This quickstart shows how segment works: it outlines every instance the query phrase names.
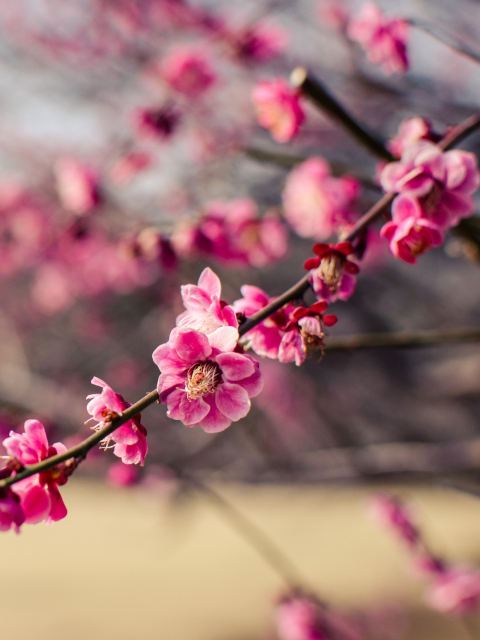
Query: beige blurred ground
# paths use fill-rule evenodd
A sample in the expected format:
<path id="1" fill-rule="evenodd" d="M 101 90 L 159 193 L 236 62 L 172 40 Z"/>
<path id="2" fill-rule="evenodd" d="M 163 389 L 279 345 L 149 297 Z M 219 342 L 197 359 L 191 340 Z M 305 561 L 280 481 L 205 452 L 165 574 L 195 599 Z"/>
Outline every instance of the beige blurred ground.
<path id="1" fill-rule="evenodd" d="M 173 513 L 164 502 L 135 490 L 116 490 L 92 483 L 71 482 L 62 490 L 70 512 L 65 520 L 50 527 L 42 525 L 26 527 L 19 537 L 10 532 L 0 538 L 1 595 L 0 599 L 1 637 L 11 640 L 108 638 L 116 640 L 149 639 L 190 640 L 247 640 L 266 637 L 270 632 L 271 605 L 282 586 L 279 578 L 221 517 L 214 507 L 200 498 Z M 306 578 L 334 605 L 345 607 L 367 605 L 375 601 L 401 599 L 414 609 L 409 630 L 404 637 L 410 640 L 463 640 L 480 637 L 480 619 L 469 619 L 470 636 L 462 624 L 425 611 L 421 603 L 421 586 L 408 577 L 403 553 L 391 537 L 377 530 L 365 515 L 364 502 L 371 489 L 335 489 L 221 486 L 216 488 L 269 535 L 292 558 Z M 480 500 L 451 491 L 403 487 L 401 494 L 415 500 L 422 512 L 423 528 L 436 551 L 452 559 L 480 561 Z"/>

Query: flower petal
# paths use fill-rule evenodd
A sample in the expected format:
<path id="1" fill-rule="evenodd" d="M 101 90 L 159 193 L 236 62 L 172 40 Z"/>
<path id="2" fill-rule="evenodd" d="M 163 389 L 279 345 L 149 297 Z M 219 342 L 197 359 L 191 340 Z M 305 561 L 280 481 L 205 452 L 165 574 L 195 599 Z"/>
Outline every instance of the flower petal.
<path id="1" fill-rule="evenodd" d="M 224 382 L 217 387 L 215 394 L 215 400 L 217 407 L 220 411 L 222 413 L 233 421 L 239 420 L 247 415 L 251 406 L 247 391 L 242 387 L 236 384 L 232 384 Z"/>
<path id="2" fill-rule="evenodd" d="M 217 356 L 215 361 L 219 364 L 226 379 L 230 381 L 236 381 L 241 380 L 250 376 L 254 373 L 255 369 L 254 362 L 250 356 L 229 352 L 231 353 L 222 353 Z"/>

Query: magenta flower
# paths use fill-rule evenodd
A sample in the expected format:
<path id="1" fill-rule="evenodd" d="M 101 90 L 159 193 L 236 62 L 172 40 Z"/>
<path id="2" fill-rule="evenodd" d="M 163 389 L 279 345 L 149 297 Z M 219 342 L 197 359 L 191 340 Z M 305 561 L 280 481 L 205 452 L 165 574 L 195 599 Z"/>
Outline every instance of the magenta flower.
<path id="1" fill-rule="evenodd" d="M 351 209 L 359 192 L 359 183 L 353 178 L 345 176 L 341 178 L 336 178 L 331 175 L 328 163 L 322 157 L 313 157 L 294 168 L 288 176 L 283 194 L 284 214 L 287 221 L 295 232 L 302 237 L 318 240 L 325 240 L 346 225 L 352 216 Z"/>
<path id="2" fill-rule="evenodd" d="M 96 172 L 85 164 L 72 157 L 64 157 L 57 160 L 54 167 L 54 171 L 56 179 L 58 195 L 63 206 L 68 210 L 80 215 L 88 214 L 100 202 L 98 179 Z"/>
<path id="3" fill-rule="evenodd" d="M 140 421 L 141 415 L 137 414 L 133 419 L 127 421 L 101 442 L 106 449 L 112 439 L 115 444 L 113 452 L 125 464 L 139 464 L 143 467 L 148 448 L 146 437 L 147 431 Z M 102 393 L 92 394 L 86 397 L 91 400 L 87 405 L 87 411 L 98 424 L 93 428 L 97 430 L 109 423 L 131 405 L 119 394 L 113 391 L 111 387 L 101 379 L 93 377 L 91 383 L 102 388 Z"/>
<path id="4" fill-rule="evenodd" d="M 278 358 L 281 363 L 295 362 L 298 367 L 307 359 L 319 351 L 323 352 L 323 339 L 325 335 L 323 331 L 323 326 L 332 327 L 337 321 L 337 317 L 332 314 L 322 314 L 327 308 L 327 303 L 323 301 L 315 302 L 310 308 L 301 306 L 295 307 L 288 306 L 284 311 L 288 318 L 288 322 L 284 328 L 284 334 L 279 349 Z"/>
<path id="5" fill-rule="evenodd" d="M 290 141 L 296 134 L 305 117 L 305 114 L 300 102 L 300 94 L 298 90 L 291 88 L 281 77 L 271 81 L 263 81 L 258 83 L 253 92 L 252 97 L 259 124 L 269 130 L 274 140 L 281 143 Z"/>
<path id="6" fill-rule="evenodd" d="M 160 401 L 167 404 L 168 409 L 167 416 L 190 427 L 199 426 L 209 433 L 222 431 L 235 422 L 246 416 L 250 409 L 250 398 L 259 394 L 264 383 L 257 363 L 252 357 L 237 352 L 238 330 L 228 325 L 217 329 L 207 336 L 195 330 L 176 328 L 172 330 L 168 342 L 159 346 L 153 353 L 153 359 L 161 371 L 157 387 L 160 395 Z"/>
<path id="7" fill-rule="evenodd" d="M 330 244 L 318 243 L 313 247 L 313 251 L 318 257 L 308 259 L 304 264 L 304 268 L 311 271 L 309 281 L 318 299 L 329 303 L 338 300 L 346 300 L 353 295 L 356 285 L 356 280 L 353 276 L 359 273 L 359 266 L 346 258 L 354 251 L 350 242 L 344 242 L 336 245 Z"/>
<path id="8" fill-rule="evenodd" d="M 14 486 L 14 493 L 19 497 L 21 509 L 25 515 L 25 523 L 36 523 L 46 520 L 46 525 L 64 518 L 67 514 L 67 510 L 57 487 L 67 482 L 66 464 L 62 464 L 41 473 L 17 482 Z M 26 420 L 24 427 L 24 434 L 19 434 L 11 430 L 10 436 L 3 441 L 3 445 L 12 459 L 11 465 L 13 469 L 16 465 L 22 467 L 35 464 L 41 461 L 66 451 L 66 447 L 60 442 L 49 446 L 44 426 L 37 420 Z"/>
<path id="9" fill-rule="evenodd" d="M 132 124 L 140 136 L 147 138 L 154 138 L 160 141 L 165 141 L 172 137 L 178 127 L 180 119 L 180 114 L 174 104 L 168 104 L 162 107 L 145 109 L 141 108 L 136 109 L 132 114 Z"/>
<path id="10" fill-rule="evenodd" d="M 234 308 L 220 300 L 221 290 L 221 284 L 219 278 L 208 266 L 200 275 L 197 286 L 190 284 L 181 286 L 181 293 L 184 305 L 187 310 L 178 316 L 176 322 L 178 327 L 194 329 L 206 334 L 210 334 L 221 326 L 231 326 L 237 329 L 238 325 Z"/>
<path id="11" fill-rule="evenodd" d="M 408 146 L 404 151 L 400 161 L 387 164 L 383 170 L 380 177 L 382 187 L 388 193 L 404 193 L 419 199 L 423 212 L 423 217 L 429 220 L 442 230 L 455 226 L 462 218 L 470 216 L 474 210 L 474 203 L 471 195 L 478 187 L 480 180 L 476 157 L 473 153 L 457 150 L 442 152 L 434 143 L 427 141 L 421 141 Z"/>
<path id="12" fill-rule="evenodd" d="M 190 98 L 197 98 L 215 83 L 216 79 L 216 75 L 214 70 L 204 54 L 198 50 L 181 46 L 174 49 L 165 57 L 161 64 L 161 74 L 164 80 L 176 91 Z"/>
<path id="13" fill-rule="evenodd" d="M 323 612 L 317 603 L 306 597 L 299 596 L 286 599 L 280 603 L 276 610 L 275 617 L 275 622 L 280 640 L 330 640 L 323 623 Z"/>
<path id="14" fill-rule="evenodd" d="M 425 599 L 432 608 L 444 614 L 460 615 L 473 612 L 478 610 L 480 603 L 480 572 L 467 567 L 452 567 L 436 574 L 432 583 L 427 590 Z"/>
<path id="15" fill-rule="evenodd" d="M 393 73 L 402 74 L 408 71 L 408 62 L 406 48 L 408 33 L 408 24 L 405 20 L 397 19 L 389 20 L 374 2 L 368 2 L 363 7 L 359 15 L 351 19 L 347 27 L 347 34 L 350 39 L 359 43 L 365 51 L 370 62 L 375 65 L 381 65 L 385 74 L 389 75 Z"/>
<path id="16" fill-rule="evenodd" d="M 251 349 L 260 356 L 273 359 L 277 359 L 280 346 L 284 333 L 284 328 L 287 322 L 287 318 L 284 311 L 280 309 L 265 320 L 246 333 L 245 348 Z M 270 298 L 264 291 L 254 286 L 248 285 L 244 285 L 240 288 L 243 297 L 233 303 L 233 307 L 236 313 L 249 317 L 264 307 L 275 298 Z"/>
<path id="17" fill-rule="evenodd" d="M 25 521 L 25 515 L 21 506 L 20 499 L 11 489 L 7 489 L 0 492 L 0 531 L 7 531 L 13 528 L 17 534 L 20 532 L 20 527 Z"/>
<path id="18" fill-rule="evenodd" d="M 262 62 L 268 60 L 284 51 L 288 43 L 288 35 L 284 29 L 276 25 L 261 22 L 242 28 L 237 31 L 232 31 L 226 35 L 226 41 L 234 56 L 241 61 L 248 62 Z"/>
<path id="19" fill-rule="evenodd" d="M 391 253 L 397 258 L 411 264 L 416 264 L 417 257 L 432 247 L 441 245 L 443 241 L 443 236 L 438 226 L 427 218 L 423 217 L 424 213 L 417 199 L 406 194 L 402 194 L 394 199 L 392 206 L 392 221 L 382 226 L 381 236 L 388 240 Z"/>

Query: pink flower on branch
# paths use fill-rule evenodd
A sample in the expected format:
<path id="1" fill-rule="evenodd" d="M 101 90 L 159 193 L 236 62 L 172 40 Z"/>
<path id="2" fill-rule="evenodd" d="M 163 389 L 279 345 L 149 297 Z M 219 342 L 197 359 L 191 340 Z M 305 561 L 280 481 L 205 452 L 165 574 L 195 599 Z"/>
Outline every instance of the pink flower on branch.
<path id="1" fill-rule="evenodd" d="M 344 227 L 348 225 L 352 217 L 352 208 L 361 188 L 357 180 L 347 175 L 337 179 L 331 175 L 329 164 L 322 157 L 313 157 L 295 167 L 288 176 L 283 194 L 284 212 L 285 218 L 292 228 L 299 236 L 316 240 L 325 240 Z"/>
<path id="2" fill-rule="evenodd" d="M 356 285 L 356 280 L 353 276 L 359 273 L 359 266 L 346 258 L 353 253 L 352 243 L 343 242 L 336 245 L 321 243 L 314 244 L 313 251 L 318 257 L 308 259 L 304 264 L 304 268 L 311 271 L 309 281 L 318 299 L 329 303 L 338 300 L 346 300 L 353 295 Z"/>
<path id="3" fill-rule="evenodd" d="M 432 247 L 439 246 L 443 243 L 443 236 L 441 231 L 435 223 L 426 218 L 418 200 L 406 194 L 402 194 L 394 199 L 392 206 L 392 221 L 382 226 L 381 236 L 387 239 L 391 253 L 397 258 L 411 264 L 416 264 L 417 257 Z"/>
<path id="4" fill-rule="evenodd" d="M 199 426 L 208 433 L 221 432 L 235 422 L 246 416 L 251 406 L 250 399 L 260 393 L 263 383 L 258 363 L 250 356 L 236 352 L 238 337 L 238 329 L 225 325 L 206 335 L 195 330 L 176 328 L 172 330 L 168 342 L 159 346 L 153 353 L 153 359 L 161 371 L 158 383 L 158 390 L 161 402 L 167 404 L 168 409 L 167 416 L 190 427 Z"/>
<path id="5" fill-rule="evenodd" d="M 231 326 L 237 329 L 238 325 L 235 310 L 220 299 L 221 287 L 220 279 L 208 266 L 200 275 L 197 286 L 190 284 L 181 287 L 181 293 L 184 305 L 187 310 L 178 316 L 176 321 L 177 327 L 189 328 L 209 334 L 222 326 Z"/>
<path id="6" fill-rule="evenodd" d="M 300 102 L 300 94 L 298 90 L 291 88 L 281 77 L 271 81 L 263 81 L 258 83 L 253 92 L 252 97 L 259 124 L 269 130 L 274 140 L 281 143 L 290 141 L 296 134 L 305 117 L 305 114 Z"/>
<path id="7" fill-rule="evenodd" d="M 402 74 L 409 70 L 406 48 L 408 35 L 408 22 L 401 19 L 388 19 L 374 2 L 368 2 L 363 7 L 359 15 L 351 19 L 347 27 L 347 34 L 350 39 L 359 43 L 365 51 L 370 62 L 376 65 L 381 65 L 385 74 L 389 75 L 393 73 Z"/>
<path id="8" fill-rule="evenodd" d="M 14 492 L 20 500 L 20 505 L 25 517 L 25 523 L 36 523 L 46 520 L 46 524 L 63 519 L 68 513 L 57 486 L 67 482 L 70 471 L 67 464 L 64 463 L 55 467 L 15 483 Z M 49 446 L 44 426 L 37 420 L 26 420 L 24 427 L 24 434 L 19 434 L 11 430 L 9 437 L 3 441 L 3 445 L 11 458 L 6 467 L 12 469 L 14 473 L 26 466 L 33 465 L 67 450 L 63 444 L 59 443 Z M 10 503 L 10 515 L 14 525 L 19 519 L 19 515 L 7 493 L 7 499 Z"/>
<path id="9" fill-rule="evenodd" d="M 113 453 L 126 464 L 139 464 L 143 467 L 148 448 L 146 437 L 147 431 L 140 421 L 142 415 L 138 414 L 118 428 L 101 443 L 106 449 L 112 440 L 115 443 Z M 98 430 L 123 413 L 132 404 L 125 401 L 121 395 L 113 391 L 111 387 L 101 379 L 94 377 L 91 383 L 102 388 L 102 393 L 92 394 L 86 397 L 91 401 L 87 404 L 87 411 L 98 424 L 93 429 Z"/>
<path id="10" fill-rule="evenodd" d="M 476 157 L 473 153 L 457 150 L 444 152 L 431 142 L 421 141 L 406 147 L 400 161 L 387 164 L 380 175 L 381 187 L 388 193 L 402 193 L 417 198 L 423 210 L 423 217 L 428 219 L 442 230 L 455 226 L 462 218 L 470 216 L 474 210 L 474 204 L 471 194 L 479 187 L 480 179 Z"/>
<path id="11" fill-rule="evenodd" d="M 201 52 L 195 49 L 184 47 L 177 47 L 171 51 L 161 63 L 160 71 L 161 75 L 167 84 L 176 91 L 190 98 L 197 98 L 213 85 L 216 80 L 216 75 L 214 70 L 205 55 Z"/>

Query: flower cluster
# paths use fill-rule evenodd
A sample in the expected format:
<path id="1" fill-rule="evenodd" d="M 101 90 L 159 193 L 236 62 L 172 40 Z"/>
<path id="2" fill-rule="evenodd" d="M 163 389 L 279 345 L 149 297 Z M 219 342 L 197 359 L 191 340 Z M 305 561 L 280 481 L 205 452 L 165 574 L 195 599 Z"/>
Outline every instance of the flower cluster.
<path id="1" fill-rule="evenodd" d="M 0 531 L 5 531 L 12 528 L 18 532 L 20 527 L 23 523 L 32 524 L 38 523 L 44 520 L 49 524 L 62 519 L 66 516 L 67 510 L 60 494 L 58 487 L 64 485 L 67 481 L 72 469 L 71 465 L 64 463 L 40 473 L 16 482 L 13 489 L 0 490 Z M 61 442 L 49 446 L 44 426 L 37 420 L 27 420 L 24 425 L 24 434 L 19 434 L 11 430 L 9 437 L 2 441 L 8 455 L 6 466 L 0 473 L 1 478 L 15 477 L 24 467 L 35 464 L 66 451 L 66 447 Z"/>
<path id="2" fill-rule="evenodd" d="M 429 581 L 425 596 L 426 603 L 437 611 L 447 614 L 458 615 L 479 610 L 480 604 L 480 571 L 464 566 L 450 566 L 445 562 L 432 554 L 425 543 L 410 511 L 399 499 L 380 494 L 374 497 L 371 502 L 371 515 L 383 526 L 392 529 L 406 546 L 410 552 L 415 573 Z"/>
<path id="3" fill-rule="evenodd" d="M 382 234 L 389 242 L 390 249 L 395 256 L 412 264 L 416 262 L 416 257 L 426 251 L 432 246 L 439 246 L 443 241 L 443 233 L 473 213 L 474 203 L 471 194 L 477 189 L 480 182 L 480 176 L 475 155 L 466 151 L 455 150 L 444 152 L 430 141 L 420 141 L 405 147 L 400 161 L 387 164 L 381 173 L 380 178 L 382 188 L 388 193 L 400 194 L 395 198 L 392 207 L 392 220 L 383 227 Z"/>
<path id="4" fill-rule="evenodd" d="M 347 34 L 350 39 L 360 44 L 366 52 L 368 59 L 372 64 L 381 65 L 384 72 L 389 76 L 393 73 L 402 74 L 408 70 L 408 62 L 406 48 L 408 33 L 408 22 L 400 19 L 388 19 L 374 2 L 367 2 L 363 7 L 359 15 L 351 19 L 347 26 Z"/>
<path id="5" fill-rule="evenodd" d="M 359 194 L 360 186 L 357 180 L 347 175 L 337 179 L 331 175 L 329 164 L 322 157 L 313 157 L 302 163 L 292 170 L 288 176 L 283 194 L 284 214 L 287 221 L 294 231 L 302 237 L 318 240 L 325 240 L 337 232 L 348 226 L 356 215 L 353 211 L 355 201 Z"/>
<path id="6" fill-rule="evenodd" d="M 284 257 L 287 251 L 287 233 L 284 225 L 273 210 L 262 217 L 259 217 L 256 203 L 247 197 L 229 202 L 213 202 L 205 206 L 197 220 L 186 222 L 175 229 L 171 239 L 174 250 L 182 257 L 189 258 L 207 256 L 229 266 L 249 266 L 262 267 Z"/>
<path id="7" fill-rule="evenodd" d="M 115 442 L 113 452 L 125 464 L 139 464 L 143 467 L 148 448 L 146 437 L 147 431 L 140 421 L 142 415 L 138 414 L 118 428 L 101 442 L 105 448 L 109 447 L 111 441 Z M 87 411 L 97 423 L 93 429 L 98 431 L 126 410 L 132 404 L 125 401 L 121 395 L 113 391 L 111 387 L 101 379 L 94 377 L 91 383 L 102 388 L 101 393 L 86 396 L 90 401 L 87 405 Z"/>

